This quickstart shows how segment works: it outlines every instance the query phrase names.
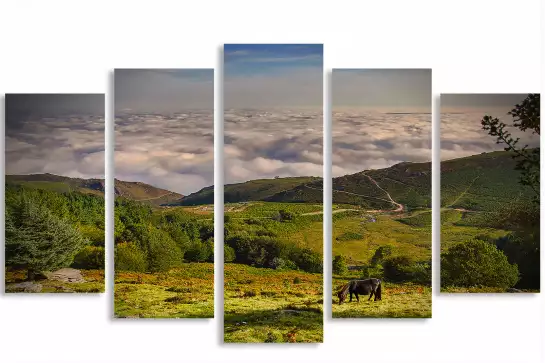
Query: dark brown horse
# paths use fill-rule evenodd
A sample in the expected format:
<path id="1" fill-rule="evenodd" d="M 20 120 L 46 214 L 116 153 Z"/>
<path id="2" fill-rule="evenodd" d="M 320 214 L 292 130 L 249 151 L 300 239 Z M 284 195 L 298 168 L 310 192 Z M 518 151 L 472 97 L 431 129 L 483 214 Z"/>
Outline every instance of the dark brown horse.
<path id="1" fill-rule="evenodd" d="M 359 295 L 370 295 L 368 301 L 375 295 L 374 301 L 381 300 L 381 280 L 374 278 L 364 280 L 353 280 L 344 285 L 339 291 L 337 295 L 339 299 L 339 305 L 343 303 L 346 299 L 349 292 L 350 294 L 350 302 L 352 302 L 352 298 L 353 294 L 355 295 L 358 302 L 359 302 Z"/>

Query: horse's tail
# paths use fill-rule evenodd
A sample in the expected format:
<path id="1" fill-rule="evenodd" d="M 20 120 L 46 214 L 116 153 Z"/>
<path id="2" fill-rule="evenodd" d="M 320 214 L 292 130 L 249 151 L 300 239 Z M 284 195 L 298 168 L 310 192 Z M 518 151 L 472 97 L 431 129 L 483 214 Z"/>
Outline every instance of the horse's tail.
<path id="1" fill-rule="evenodd" d="M 377 300 L 381 300 L 381 292 L 382 288 L 381 290 L 382 283 L 380 279 L 378 281 L 378 285 L 376 289 L 375 296 Z"/>
<path id="2" fill-rule="evenodd" d="M 346 284 L 338 291 L 339 305 L 343 303 L 346 298 L 348 294 L 350 285 L 350 282 Z"/>

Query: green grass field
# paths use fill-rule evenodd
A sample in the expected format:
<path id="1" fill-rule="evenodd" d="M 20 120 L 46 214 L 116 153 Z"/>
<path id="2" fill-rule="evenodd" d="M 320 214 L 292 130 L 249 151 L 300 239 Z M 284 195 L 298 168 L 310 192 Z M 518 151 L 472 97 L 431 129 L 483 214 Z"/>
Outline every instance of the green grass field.
<path id="1" fill-rule="evenodd" d="M 382 287 L 382 301 L 368 301 L 369 296 L 359 296 L 360 300 L 358 303 L 354 295 L 352 302 L 349 302 L 349 296 L 344 304 L 338 305 L 337 291 L 349 280 L 347 278 L 333 277 L 332 312 L 333 318 L 431 318 L 432 313 L 431 309 L 432 291 L 430 287 L 408 283 L 406 284 L 397 284 L 385 282 Z"/>
<path id="2" fill-rule="evenodd" d="M 154 273 L 116 272 L 115 278 L 114 307 L 115 316 L 119 318 L 210 318 L 214 316 L 214 271 L 212 263 L 187 263 L 182 266 L 166 272 Z"/>
<path id="3" fill-rule="evenodd" d="M 273 343 L 300 342 L 323 342 L 323 275 L 292 271 L 280 271 L 263 268 L 256 268 L 239 264 L 225 264 L 224 297 L 224 342 L 258 343 L 269 342 Z"/>

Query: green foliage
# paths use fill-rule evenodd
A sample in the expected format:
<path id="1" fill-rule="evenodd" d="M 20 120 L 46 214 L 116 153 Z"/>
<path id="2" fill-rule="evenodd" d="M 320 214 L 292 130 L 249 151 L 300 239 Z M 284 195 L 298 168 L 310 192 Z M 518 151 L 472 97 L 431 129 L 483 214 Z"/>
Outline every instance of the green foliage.
<path id="1" fill-rule="evenodd" d="M 232 262 L 235 260 L 236 256 L 235 251 L 231 246 L 224 244 L 224 261 L 225 263 Z"/>
<path id="2" fill-rule="evenodd" d="M 87 246 L 76 255 L 72 264 L 72 267 L 80 269 L 97 270 L 103 270 L 105 266 L 105 251 L 104 247 L 94 246 Z"/>
<path id="3" fill-rule="evenodd" d="M 378 248 L 377 249 L 374 254 L 370 261 L 371 266 L 375 266 L 382 263 L 385 258 L 389 257 L 392 253 L 393 249 L 391 245 L 383 245 Z"/>
<path id="4" fill-rule="evenodd" d="M 514 232 L 496 241 L 496 247 L 506 255 L 509 263 L 518 265 L 520 275 L 520 279 L 514 287 L 525 289 L 540 289 L 540 243 L 539 234 L 535 235 L 530 235 Z"/>
<path id="5" fill-rule="evenodd" d="M 6 266 L 26 267 L 29 272 L 29 278 L 32 278 L 35 272 L 44 271 L 49 271 L 68 266 L 72 263 L 75 256 L 89 242 L 67 219 L 59 217 L 53 214 L 48 207 L 47 200 L 41 199 L 39 193 L 20 191 L 16 193 L 11 193 L 6 198 L 6 235 L 5 250 Z"/>
<path id="6" fill-rule="evenodd" d="M 346 261 L 346 259 L 341 255 L 336 255 L 333 260 L 332 264 L 332 268 L 333 274 L 339 275 L 343 275 L 347 273 L 348 271 L 348 267 Z"/>
<path id="7" fill-rule="evenodd" d="M 115 271 L 129 271 L 142 272 L 147 271 L 148 265 L 145 254 L 133 243 L 128 242 L 124 243 L 118 243 L 115 248 Z"/>
<path id="8" fill-rule="evenodd" d="M 499 287 L 506 288 L 515 286 L 519 279 L 519 274 L 517 264 L 510 264 L 506 255 L 496 248 L 494 244 L 475 239 L 467 242 L 454 245 L 441 254 L 441 286 L 460 286 L 467 287 L 478 286 Z"/>
<path id="9" fill-rule="evenodd" d="M 531 187 L 535 194 L 534 202 L 539 205 L 540 165 L 540 148 L 528 149 L 528 145 L 521 147 L 517 146 L 521 138 L 513 138 L 510 132 L 505 129 L 507 125 L 494 117 L 487 115 L 481 121 L 484 130 L 488 131 L 489 135 L 496 137 L 496 144 L 505 144 L 505 150 L 513 153 L 513 158 L 517 161 L 515 169 L 520 171 L 520 184 Z M 522 131 L 530 130 L 532 134 L 540 135 L 540 94 L 529 94 L 521 103 L 516 105 L 508 114 L 512 116 L 513 120 L 513 126 Z"/>
<path id="10" fill-rule="evenodd" d="M 431 285 L 431 261 L 415 261 L 407 256 L 393 256 L 385 259 L 382 264 L 384 277 L 387 281 L 400 282 L 412 282 L 425 285 Z"/>
<path id="11" fill-rule="evenodd" d="M 183 253 L 180 249 L 167 233 L 156 228 L 150 227 L 144 237 L 142 242 L 144 245 L 144 250 L 147 250 L 148 267 L 150 272 L 167 271 L 172 268 L 180 265 L 183 261 Z"/>

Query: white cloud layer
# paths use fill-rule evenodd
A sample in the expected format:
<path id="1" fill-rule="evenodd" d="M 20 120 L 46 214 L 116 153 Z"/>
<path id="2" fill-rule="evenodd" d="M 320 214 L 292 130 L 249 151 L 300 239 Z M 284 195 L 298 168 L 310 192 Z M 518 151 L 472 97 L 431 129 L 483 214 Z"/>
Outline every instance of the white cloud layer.
<path id="1" fill-rule="evenodd" d="M 333 115 L 332 135 L 333 139 L 332 171 L 333 177 L 356 173 L 364 170 L 385 168 L 400 162 L 426 162 L 431 160 L 431 114 L 417 113 L 392 114 L 361 109 L 341 110 L 336 109 Z"/>
<path id="2" fill-rule="evenodd" d="M 202 188 L 213 184 L 214 165 L 213 138 L 213 111 L 189 111 L 185 113 L 177 113 L 170 115 L 130 114 L 116 117 L 115 134 L 115 177 L 121 180 L 142 182 L 186 195 L 197 191 Z"/>
<path id="3" fill-rule="evenodd" d="M 322 131 L 323 119 L 321 110 L 288 110 L 282 111 L 270 110 L 234 110 L 226 111 L 224 115 L 224 150 L 225 180 L 227 184 L 262 178 L 305 176 L 322 176 L 323 167 L 322 154 L 323 135 Z"/>
<path id="4" fill-rule="evenodd" d="M 5 154 L 6 174 L 31 174 L 48 173 L 72 177 L 87 178 L 104 178 L 104 121 L 103 117 L 75 115 L 52 118 L 31 118 L 18 123 L 16 127 L 10 127 L 6 129 Z"/>
<path id="5" fill-rule="evenodd" d="M 505 115 L 506 111 L 502 109 L 501 111 L 492 112 L 484 110 L 460 113 L 442 113 L 441 118 L 441 160 L 446 160 L 468 156 L 491 151 L 503 150 L 504 146 L 500 144 L 496 144 L 496 139 L 488 135 L 487 131 L 483 130 L 480 122 L 484 115 L 488 115 L 499 118 L 500 120 L 508 125 L 512 125 L 512 117 Z M 531 147 L 535 147 L 539 146 L 539 135 L 531 135 L 530 131 L 522 132 L 520 130 L 508 127 L 509 132 L 515 137 L 520 137 L 519 146 L 529 145 Z"/>

